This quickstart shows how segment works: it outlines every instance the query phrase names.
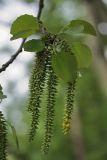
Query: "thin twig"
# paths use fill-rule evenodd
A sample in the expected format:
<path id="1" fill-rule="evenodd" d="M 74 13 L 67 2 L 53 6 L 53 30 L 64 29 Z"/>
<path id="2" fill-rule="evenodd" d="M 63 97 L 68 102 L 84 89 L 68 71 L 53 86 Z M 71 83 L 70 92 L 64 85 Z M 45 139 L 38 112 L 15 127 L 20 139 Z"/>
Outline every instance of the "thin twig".
<path id="1" fill-rule="evenodd" d="M 22 49 L 26 39 L 23 39 L 23 40 L 19 48 L 16 52 L 16 53 L 12 55 L 10 59 L 4 64 L 2 66 L 0 69 L 0 73 L 6 70 L 9 65 L 13 63 L 13 62 L 22 51 Z"/>
<path id="2" fill-rule="evenodd" d="M 39 3 L 39 8 L 37 16 L 37 17 L 39 21 L 41 16 L 42 10 L 44 7 L 44 0 L 40 0 Z"/>
<path id="3" fill-rule="evenodd" d="M 16 53 L 12 55 L 10 59 L 5 63 L 4 63 L 0 69 L 0 73 L 4 71 L 8 68 L 10 64 L 12 64 L 17 57 L 22 51 L 24 43 L 25 43 L 26 39 L 23 39 L 21 44 L 20 44 L 19 48 L 16 52 Z M 43 7 L 44 7 L 44 0 L 40 0 L 39 3 L 39 7 L 37 17 L 39 21 L 41 16 L 41 15 Z"/>

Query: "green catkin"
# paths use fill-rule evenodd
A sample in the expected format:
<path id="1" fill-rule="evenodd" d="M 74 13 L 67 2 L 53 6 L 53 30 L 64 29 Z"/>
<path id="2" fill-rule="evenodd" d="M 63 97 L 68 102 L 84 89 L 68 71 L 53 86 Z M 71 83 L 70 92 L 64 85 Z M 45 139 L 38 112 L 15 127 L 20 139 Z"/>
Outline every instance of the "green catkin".
<path id="1" fill-rule="evenodd" d="M 74 99 L 74 95 L 75 89 L 76 81 L 75 79 L 74 83 L 70 83 L 69 81 L 68 85 L 67 92 L 66 102 L 65 113 L 63 125 L 63 131 L 65 135 L 69 132 L 71 124 L 72 115 L 73 109 Z"/>
<path id="2" fill-rule="evenodd" d="M 6 159 L 7 155 L 7 138 L 6 137 L 7 133 L 5 120 L 1 111 L 0 112 L 0 160 L 6 160 L 7 158 Z"/>
<path id="3" fill-rule="evenodd" d="M 32 113 L 32 122 L 31 126 L 30 135 L 29 139 L 32 140 L 34 139 L 35 134 L 38 127 L 40 111 L 40 106 L 41 98 L 44 87 L 45 82 L 46 68 L 45 49 L 44 51 L 43 51 L 39 53 L 37 53 L 37 57 L 35 58 L 33 66 L 32 73 L 30 81 L 29 86 L 30 93 L 29 98 L 28 110 Z"/>
<path id="4" fill-rule="evenodd" d="M 47 70 L 47 107 L 46 116 L 45 131 L 45 135 L 43 144 L 42 149 L 43 153 L 46 154 L 47 154 L 50 146 L 53 133 L 53 126 L 54 120 L 55 108 L 56 96 L 57 88 L 56 90 L 57 82 L 57 77 L 53 70 L 51 62 L 52 58 L 53 53 L 54 55 L 53 48 L 53 42 L 55 37 L 49 35 L 49 40 L 47 45 L 48 45 L 47 49 L 48 51 L 48 55 Z"/>
<path id="5" fill-rule="evenodd" d="M 35 57 L 32 70 L 31 77 L 29 83 L 29 91 L 30 89 L 29 93 L 30 91 L 29 96 L 28 111 L 32 112 L 34 107 L 35 107 L 35 103 L 33 102 L 36 102 L 36 95 L 40 95 L 41 89 L 43 85 L 44 81 L 44 78 L 46 77 L 42 76 L 46 73 L 44 73 L 45 69 L 44 58 L 43 52 L 39 53 L 35 56 Z"/>
<path id="6" fill-rule="evenodd" d="M 68 82 L 67 94 L 66 101 L 65 113 L 63 125 L 63 131 L 65 135 L 69 132 L 71 124 L 71 121 L 73 109 L 74 98 L 76 81 L 77 77 L 77 73 L 76 75 L 75 73 L 74 82 Z M 59 47 L 63 50 L 65 51 L 66 55 L 70 52 L 72 54 L 73 54 L 72 50 L 69 45 L 68 45 L 66 41 L 62 41 L 60 39 L 56 41 L 59 41 Z"/>
<path id="7" fill-rule="evenodd" d="M 50 66 L 50 71 L 49 78 L 47 84 L 48 85 L 47 88 L 48 93 L 47 98 L 47 115 L 45 127 L 45 135 L 44 142 L 42 150 L 43 150 L 43 153 L 47 154 L 50 146 L 51 140 L 53 133 L 53 128 L 54 116 L 55 108 L 54 110 L 56 98 L 56 92 L 57 78 L 51 67 Z"/>

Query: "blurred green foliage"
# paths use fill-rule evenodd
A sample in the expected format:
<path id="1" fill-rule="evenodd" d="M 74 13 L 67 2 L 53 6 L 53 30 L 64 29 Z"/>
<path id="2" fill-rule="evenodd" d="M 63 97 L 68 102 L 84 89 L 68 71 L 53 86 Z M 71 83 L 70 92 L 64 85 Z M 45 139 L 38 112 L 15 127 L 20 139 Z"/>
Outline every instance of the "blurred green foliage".
<path id="1" fill-rule="evenodd" d="M 83 76 L 85 77 L 79 80 L 77 91 L 77 101 L 79 108 L 80 115 L 82 122 L 82 127 L 84 140 L 85 144 L 86 152 L 86 159 L 89 160 L 102 160 L 100 159 L 106 160 L 107 156 L 106 148 L 107 144 L 107 131 L 106 122 L 107 112 L 106 114 L 107 106 L 107 100 L 102 91 L 101 91 L 99 86 L 100 86 L 96 77 L 92 70 L 90 70 Z M 79 88 L 79 92 L 78 90 Z"/>

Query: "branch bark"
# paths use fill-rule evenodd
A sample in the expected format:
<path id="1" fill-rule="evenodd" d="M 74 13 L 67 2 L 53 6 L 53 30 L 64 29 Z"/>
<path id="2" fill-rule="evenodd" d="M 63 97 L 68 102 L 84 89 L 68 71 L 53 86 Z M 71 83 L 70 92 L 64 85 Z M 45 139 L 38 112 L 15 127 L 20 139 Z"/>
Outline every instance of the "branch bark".
<path id="1" fill-rule="evenodd" d="M 16 54 L 13 54 L 9 60 L 5 63 L 4 63 L 0 69 L 0 73 L 1 73 L 6 70 L 9 66 L 9 65 L 13 63 L 14 61 L 22 51 L 23 50 L 23 46 L 26 40 L 27 39 L 23 39 L 21 44 L 20 45 L 18 49 L 15 53 Z M 37 17 L 39 21 L 42 13 L 42 10 L 44 6 L 44 0 L 40 0 L 39 3 L 39 7 Z"/>

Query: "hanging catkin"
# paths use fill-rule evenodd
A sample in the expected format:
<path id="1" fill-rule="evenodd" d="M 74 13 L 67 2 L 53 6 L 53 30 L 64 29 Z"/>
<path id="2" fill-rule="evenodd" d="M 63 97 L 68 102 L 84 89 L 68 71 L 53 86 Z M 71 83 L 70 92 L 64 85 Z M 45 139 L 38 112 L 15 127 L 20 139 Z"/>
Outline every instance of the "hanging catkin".
<path id="1" fill-rule="evenodd" d="M 38 127 L 40 111 L 40 106 L 41 98 L 45 82 L 46 68 L 46 67 L 45 50 L 37 54 L 37 56 L 34 61 L 32 72 L 31 79 L 30 78 L 29 88 L 30 92 L 29 99 L 28 109 L 32 114 L 32 121 L 30 135 L 30 140 L 33 140 L 34 137 L 37 129 Z"/>
<path id="2" fill-rule="evenodd" d="M 1 111 L 0 112 L 0 160 L 6 160 L 7 158 L 6 159 L 7 151 L 7 135 L 6 124 L 5 120 Z"/>
<path id="3" fill-rule="evenodd" d="M 64 134 L 67 134 L 69 132 L 71 124 L 72 116 L 74 102 L 74 98 L 75 94 L 74 96 L 75 88 L 75 86 L 76 82 L 72 83 L 68 83 L 67 92 L 66 99 L 65 114 L 64 118 L 63 127 Z"/>
<path id="4" fill-rule="evenodd" d="M 53 52 L 51 49 L 51 46 L 50 49 L 48 61 L 47 76 L 47 105 L 46 116 L 45 131 L 45 135 L 43 144 L 42 149 L 45 154 L 48 152 L 51 141 L 51 140 L 53 133 L 53 126 L 54 120 L 55 108 L 56 96 L 57 88 L 56 90 L 57 82 L 57 78 L 55 74 L 51 65 L 51 61 Z"/>

